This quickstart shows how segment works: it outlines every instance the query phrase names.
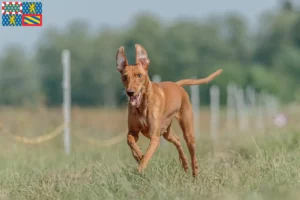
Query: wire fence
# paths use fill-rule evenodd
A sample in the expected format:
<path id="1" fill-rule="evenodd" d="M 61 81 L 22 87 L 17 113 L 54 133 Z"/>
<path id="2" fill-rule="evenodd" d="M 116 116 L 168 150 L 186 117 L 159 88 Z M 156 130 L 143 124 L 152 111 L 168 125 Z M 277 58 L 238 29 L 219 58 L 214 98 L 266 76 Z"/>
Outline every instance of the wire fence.
<path id="1" fill-rule="evenodd" d="M 286 125 L 287 121 L 286 116 L 280 112 L 280 102 L 278 98 L 265 92 L 259 92 L 250 86 L 243 88 L 232 82 L 228 83 L 226 93 L 227 97 L 226 114 L 226 132 L 228 135 L 237 130 L 242 134 L 252 131 L 264 132 L 265 128 L 268 124 L 279 127 Z M 32 138 L 16 135 L 5 129 L 3 124 L 2 127 L 1 132 L 15 141 L 18 142 L 30 145 L 35 145 L 44 143 L 51 140 L 64 133 L 64 143 L 66 156 L 67 155 L 71 154 L 71 137 L 73 134 L 71 131 L 71 126 L 72 122 L 71 117 L 71 93 L 70 74 L 71 66 L 70 59 L 71 55 L 68 50 L 64 50 L 62 54 L 63 80 L 62 88 L 63 94 L 63 117 L 64 121 L 52 131 L 46 134 Z M 221 93 L 218 85 L 212 85 L 209 90 L 210 100 L 210 136 L 213 141 L 217 142 L 220 134 L 220 114 L 221 110 L 220 103 L 220 97 Z M 190 87 L 191 97 L 191 102 L 193 107 L 195 126 L 195 133 L 197 138 L 201 133 L 201 125 L 198 123 L 201 119 L 200 104 L 200 86 L 195 85 Z M 77 138 L 90 144 L 98 146 L 109 146 L 117 144 L 126 139 L 126 130 L 115 137 L 105 140 L 101 140 L 84 136 L 78 134 L 74 135 Z M 154 75 L 151 79 L 155 82 L 160 82 L 162 78 L 158 75 Z M 164 140 L 161 140 L 161 144 L 164 144 Z"/>

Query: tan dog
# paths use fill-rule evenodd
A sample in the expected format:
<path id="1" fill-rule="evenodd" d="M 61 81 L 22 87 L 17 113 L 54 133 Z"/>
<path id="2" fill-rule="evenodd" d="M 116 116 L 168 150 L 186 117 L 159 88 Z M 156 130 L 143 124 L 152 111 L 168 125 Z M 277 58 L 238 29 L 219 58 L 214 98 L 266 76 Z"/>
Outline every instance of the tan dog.
<path id="1" fill-rule="evenodd" d="M 148 68 L 150 61 L 146 51 L 141 45 L 135 44 L 136 54 L 136 65 L 128 65 L 128 63 L 123 46 L 119 48 L 116 55 L 117 69 L 121 73 L 122 81 L 129 99 L 128 110 L 128 129 L 127 141 L 135 160 L 139 163 L 138 172 L 142 172 L 146 167 L 150 159 L 156 150 L 159 144 L 161 134 L 167 140 L 176 146 L 182 166 L 187 173 L 188 167 L 188 161 L 183 151 L 183 149 L 178 137 L 174 133 L 170 127 L 173 117 L 177 119 L 183 132 L 183 135 L 188 147 L 191 158 L 191 162 L 194 178 L 198 173 L 198 167 L 195 149 L 195 144 L 194 127 L 192 106 L 190 102 L 188 94 L 182 86 L 187 85 L 191 85 L 207 83 L 212 80 L 222 72 L 222 70 L 217 71 L 206 78 L 195 80 L 187 79 L 176 82 L 163 82 L 159 83 L 151 82 L 148 73 Z M 150 143 L 145 156 L 143 154 L 137 144 L 140 132 L 146 137 L 150 139 Z"/>

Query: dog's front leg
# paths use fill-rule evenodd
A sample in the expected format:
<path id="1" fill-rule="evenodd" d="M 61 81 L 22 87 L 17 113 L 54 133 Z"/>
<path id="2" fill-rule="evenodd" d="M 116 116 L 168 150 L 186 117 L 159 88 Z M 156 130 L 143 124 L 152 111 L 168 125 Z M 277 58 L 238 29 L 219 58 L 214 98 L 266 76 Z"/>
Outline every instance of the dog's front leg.
<path id="1" fill-rule="evenodd" d="M 150 143 L 149 145 L 146 153 L 138 168 L 138 172 L 142 172 L 146 167 L 150 159 L 153 155 L 159 145 L 160 139 L 160 126 L 159 128 L 158 123 L 153 123 L 157 125 L 151 129 L 153 130 L 150 130 Z"/>
<path id="2" fill-rule="evenodd" d="M 129 131 L 127 137 L 127 143 L 129 146 L 131 150 L 133 156 L 135 160 L 136 160 L 139 164 L 143 158 L 143 154 L 138 145 L 137 146 L 137 142 L 139 138 L 139 137 L 138 133 L 135 133 L 131 131 Z"/>

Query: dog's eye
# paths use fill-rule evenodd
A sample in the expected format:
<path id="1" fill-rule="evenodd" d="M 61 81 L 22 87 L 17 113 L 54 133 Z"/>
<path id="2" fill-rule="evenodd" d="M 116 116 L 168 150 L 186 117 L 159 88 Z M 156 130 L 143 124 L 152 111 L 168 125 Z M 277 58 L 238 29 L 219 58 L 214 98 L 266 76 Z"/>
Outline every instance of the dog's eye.
<path id="1" fill-rule="evenodd" d="M 137 74 L 137 75 L 139 78 L 142 77 L 142 74 Z"/>
<path id="2" fill-rule="evenodd" d="M 127 76 L 123 76 L 122 78 L 124 82 L 125 81 L 127 80 Z"/>

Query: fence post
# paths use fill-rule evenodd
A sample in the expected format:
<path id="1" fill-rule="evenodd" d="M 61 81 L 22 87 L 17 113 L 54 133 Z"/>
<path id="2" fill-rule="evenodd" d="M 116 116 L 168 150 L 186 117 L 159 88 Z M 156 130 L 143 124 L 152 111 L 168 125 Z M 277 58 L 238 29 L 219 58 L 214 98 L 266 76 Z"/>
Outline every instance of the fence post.
<path id="1" fill-rule="evenodd" d="M 232 130 L 233 126 L 235 123 L 235 96 L 236 84 L 234 83 L 229 83 L 227 86 L 227 104 L 226 117 L 226 121 L 227 133 L 229 134 Z"/>
<path id="2" fill-rule="evenodd" d="M 65 151 L 66 155 L 70 155 L 71 151 L 70 125 L 71 119 L 71 87 L 70 83 L 71 79 L 70 74 L 70 51 L 68 50 L 63 50 L 62 55 L 63 75 L 63 85 L 62 83 L 63 89 L 63 105 L 64 125 L 64 141 Z"/>
<path id="3" fill-rule="evenodd" d="M 236 96 L 237 107 L 237 111 L 239 123 L 239 130 L 244 133 L 245 133 L 246 129 L 247 131 L 248 126 L 247 109 L 245 102 L 244 93 L 243 88 L 237 88 L 235 96 Z"/>
<path id="4" fill-rule="evenodd" d="M 247 108 L 248 108 L 247 111 L 248 122 L 248 124 L 250 121 L 251 125 L 249 126 L 249 124 L 248 125 L 249 128 L 254 127 L 252 126 L 253 122 L 254 118 L 255 118 L 255 114 L 256 100 L 255 89 L 252 87 L 248 85 L 245 90 L 247 103 L 246 105 L 248 105 Z"/>
<path id="5" fill-rule="evenodd" d="M 214 142 L 217 142 L 218 138 L 219 121 L 220 99 L 220 91 L 218 86 L 214 85 L 210 87 L 210 102 L 211 116 L 210 125 L 211 133 L 211 137 Z"/>
<path id="6" fill-rule="evenodd" d="M 264 100 L 263 96 L 264 96 L 262 92 L 261 92 L 256 96 L 258 96 L 257 99 L 257 113 L 256 128 L 264 133 L 265 126 L 264 111 Z"/>
<path id="7" fill-rule="evenodd" d="M 193 109 L 194 127 L 195 137 L 199 137 L 200 133 L 200 125 L 199 127 L 200 119 L 200 99 L 199 95 L 200 89 L 199 85 L 192 85 L 191 87 L 190 85 L 191 93 L 191 102 Z M 195 78 L 197 77 L 192 77 Z"/>

